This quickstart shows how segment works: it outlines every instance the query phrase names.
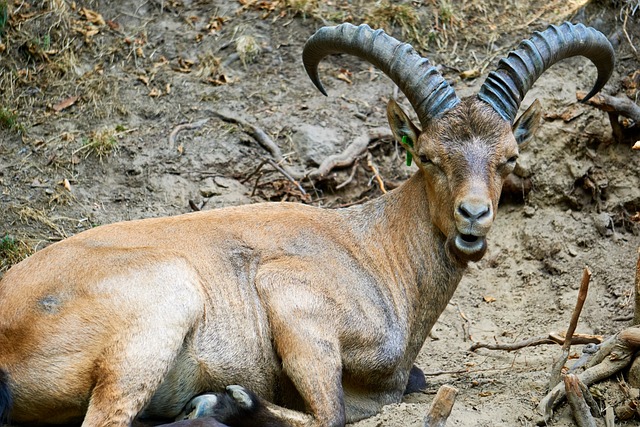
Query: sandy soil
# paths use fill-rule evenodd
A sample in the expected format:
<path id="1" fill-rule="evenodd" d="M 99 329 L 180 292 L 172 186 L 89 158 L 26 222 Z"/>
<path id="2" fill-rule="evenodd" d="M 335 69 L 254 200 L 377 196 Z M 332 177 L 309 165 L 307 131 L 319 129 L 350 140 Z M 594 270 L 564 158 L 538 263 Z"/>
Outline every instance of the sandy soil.
<path id="1" fill-rule="evenodd" d="M 319 95 L 305 76 L 300 59 L 302 44 L 317 28 L 338 18 L 361 22 L 353 10 L 372 14 L 373 2 L 294 2 L 220 1 L 153 1 L 77 2 L 9 2 L 13 20 L 0 45 L 2 107 L 15 114 L 16 124 L 0 128 L 0 237 L 12 236 L 24 254 L 93 226 L 123 220 L 191 212 L 190 204 L 206 209 L 271 200 L 288 200 L 333 207 L 379 196 L 380 189 L 362 160 L 350 184 L 336 190 L 351 174 L 351 167 L 335 172 L 327 181 L 302 181 L 307 197 L 269 165 L 251 177 L 268 153 L 248 134 L 213 115 L 216 111 L 248 121 L 266 131 L 286 155 L 290 168 L 302 172 L 312 169 L 328 155 L 339 152 L 355 139 L 386 125 L 384 107 L 395 87 L 382 73 L 351 57 L 328 58 L 320 68 L 330 97 Z M 508 352 L 468 349 L 475 342 L 510 342 L 567 329 L 584 266 L 593 270 L 591 288 L 577 332 L 610 335 L 628 324 L 633 311 L 633 281 L 639 230 L 631 217 L 640 210 L 640 154 L 631 151 L 629 142 L 614 143 L 606 113 L 575 103 L 575 90 L 589 90 L 596 72 L 587 61 L 577 58 L 556 65 L 542 77 L 526 98 L 523 107 L 540 98 L 548 115 L 538 135 L 520 156 L 521 174 L 532 178 L 533 188 L 529 195 L 504 200 L 490 237 L 490 248 L 483 260 L 471 266 L 416 362 L 427 373 L 428 389 L 387 408 L 378 415 L 355 426 L 419 426 L 439 385 L 452 384 L 460 390 L 448 426 L 532 426 L 536 403 L 544 396 L 551 364 L 560 348 L 546 345 Z M 637 56 L 628 41 L 640 38 L 639 13 L 631 16 L 633 2 L 605 5 L 598 2 L 581 9 L 558 2 L 487 2 L 449 4 L 455 19 L 444 20 L 443 2 L 409 2 L 423 21 L 440 4 L 440 25 L 404 34 L 412 40 L 431 40 L 429 55 L 462 96 L 474 94 L 499 58 L 534 31 L 569 18 L 590 24 L 613 36 L 620 60 L 606 93 L 637 95 L 623 80 L 640 68 Z M 403 154 L 390 140 L 371 146 L 372 160 L 390 188 L 408 177 L 414 169 L 403 166 Z M 622 399 L 615 383 L 602 384 L 602 405 L 614 405 Z M 552 419 L 555 427 L 574 424 L 565 404 Z M 168 140 L 176 125 L 206 120 L 201 126 L 177 133 L 173 147 Z M 255 58 L 236 46 L 243 41 L 257 43 Z M 390 23 L 394 36 L 403 39 L 403 22 Z M 461 79 L 460 71 L 478 70 L 480 78 Z M 2 267 L 13 261 L 5 251 Z M 100 22 L 90 11 L 98 12 L 106 22 Z"/>

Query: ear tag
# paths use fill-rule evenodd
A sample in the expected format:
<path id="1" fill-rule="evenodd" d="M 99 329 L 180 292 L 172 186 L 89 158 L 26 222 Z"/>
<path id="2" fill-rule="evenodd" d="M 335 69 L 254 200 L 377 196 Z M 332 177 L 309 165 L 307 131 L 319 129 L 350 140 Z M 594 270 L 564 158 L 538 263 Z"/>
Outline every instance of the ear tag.
<path id="1" fill-rule="evenodd" d="M 405 135 L 403 136 L 402 137 L 402 144 L 410 147 L 413 148 L 413 143 L 412 141 L 408 139 L 406 135 Z M 407 149 L 406 156 L 406 164 L 407 166 L 411 166 L 412 162 L 412 153 L 408 150 Z"/>

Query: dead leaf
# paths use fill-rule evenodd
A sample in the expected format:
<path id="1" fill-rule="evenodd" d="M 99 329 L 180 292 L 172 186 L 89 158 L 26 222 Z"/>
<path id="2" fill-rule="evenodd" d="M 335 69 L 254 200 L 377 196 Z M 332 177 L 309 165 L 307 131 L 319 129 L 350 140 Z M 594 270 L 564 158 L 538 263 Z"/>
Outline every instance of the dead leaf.
<path id="1" fill-rule="evenodd" d="M 162 92 L 158 89 L 154 87 L 154 89 L 153 87 L 149 93 L 149 96 L 152 97 L 160 97 L 162 94 Z"/>
<path id="2" fill-rule="evenodd" d="M 497 299 L 491 296 L 484 296 L 483 299 L 485 302 L 490 303 L 497 301 L 495 300 Z"/>
<path id="3" fill-rule="evenodd" d="M 459 75 L 462 80 L 463 78 L 463 80 L 476 78 L 480 76 L 480 70 L 476 69 L 472 69 L 470 70 L 462 71 Z"/>
<path id="4" fill-rule="evenodd" d="M 91 23 L 99 26 L 103 26 L 106 25 L 105 21 L 102 16 L 98 13 L 92 10 L 86 8 L 82 8 L 79 13 L 82 17 L 83 15 L 87 21 Z"/>
<path id="5" fill-rule="evenodd" d="M 59 183 L 68 191 L 71 192 L 71 186 L 69 180 L 65 178 L 64 180 Z"/>
<path id="6" fill-rule="evenodd" d="M 206 79 L 207 82 L 213 84 L 214 86 L 218 86 L 227 84 L 232 82 L 232 80 L 224 74 L 220 74 L 220 75 L 214 78 L 211 77 Z"/>
<path id="7" fill-rule="evenodd" d="M 353 74 L 349 71 L 345 69 L 341 69 L 336 77 L 340 80 L 347 82 L 348 84 L 352 84 L 352 82 L 350 78 L 352 75 Z"/>
<path id="8" fill-rule="evenodd" d="M 148 76 L 143 75 L 139 75 L 138 78 L 138 80 L 145 84 L 145 86 L 148 86 L 150 82 L 150 80 Z"/>
<path id="9" fill-rule="evenodd" d="M 120 24 L 116 22 L 111 20 L 107 20 L 106 23 L 108 25 L 111 30 L 118 31 L 120 30 Z"/>
<path id="10" fill-rule="evenodd" d="M 59 112 L 73 105 L 80 98 L 77 96 L 72 96 L 56 104 L 52 107 L 54 111 Z"/>

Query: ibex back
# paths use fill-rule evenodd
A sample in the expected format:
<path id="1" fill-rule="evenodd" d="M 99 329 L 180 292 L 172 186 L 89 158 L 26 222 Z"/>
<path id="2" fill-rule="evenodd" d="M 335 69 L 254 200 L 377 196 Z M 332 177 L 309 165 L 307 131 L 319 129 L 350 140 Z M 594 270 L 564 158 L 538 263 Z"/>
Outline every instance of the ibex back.
<path id="1" fill-rule="evenodd" d="M 227 208 L 172 217 L 118 223 L 89 230 L 52 245 L 10 269 L 0 283 L 0 415 L 10 415 L 13 422 L 36 424 L 82 422 L 85 427 L 128 427 L 136 416 L 174 419 L 197 394 L 213 392 L 208 409 L 194 411 L 230 425 L 340 426 L 375 414 L 386 404 L 398 402 L 406 390 L 414 361 L 429 332 L 453 294 L 469 261 L 478 261 L 486 251 L 486 236 L 495 218 L 503 180 L 515 167 L 519 144 L 529 139 L 540 120 L 537 102 L 515 122 L 516 113 L 525 93 L 548 67 L 569 56 L 584 55 L 598 67 L 598 80 L 590 95 L 603 88 L 613 68 L 613 50 L 604 35 L 590 28 L 565 23 L 527 39 L 490 74 L 478 95 L 461 100 L 434 67 L 410 47 L 377 30 L 348 24 L 320 29 L 306 44 L 302 58 L 308 73 L 322 92 L 316 67 L 325 55 L 342 52 L 357 55 L 381 69 L 400 87 L 417 113 L 422 130 L 413 124 L 393 100 L 388 105 L 388 119 L 395 137 L 414 157 L 419 170 L 398 189 L 365 204 L 344 209 L 326 210 L 287 202 Z"/>

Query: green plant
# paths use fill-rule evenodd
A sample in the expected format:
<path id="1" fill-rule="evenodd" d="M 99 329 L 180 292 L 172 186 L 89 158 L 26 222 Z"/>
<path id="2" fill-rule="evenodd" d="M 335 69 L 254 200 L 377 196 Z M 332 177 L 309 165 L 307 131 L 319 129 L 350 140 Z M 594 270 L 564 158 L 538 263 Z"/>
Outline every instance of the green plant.
<path id="1" fill-rule="evenodd" d="M 18 118 L 17 114 L 5 108 L 0 108 L 0 127 L 11 130 L 19 132 L 24 132 L 25 130 L 24 126 L 18 122 Z"/>
<path id="2" fill-rule="evenodd" d="M 0 272 L 5 271 L 14 264 L 29 256 L 33 251 L 22 241 L 16 239 L 10 235 L 6 235 L 0 239 Z"/>
<path id="3" fill-rule="evenodd" d="M 8 8 L 7 1 L 5 0 L 0 0 L 0 35 L 4 34 L 4 30 L 8 21 Z"/>

